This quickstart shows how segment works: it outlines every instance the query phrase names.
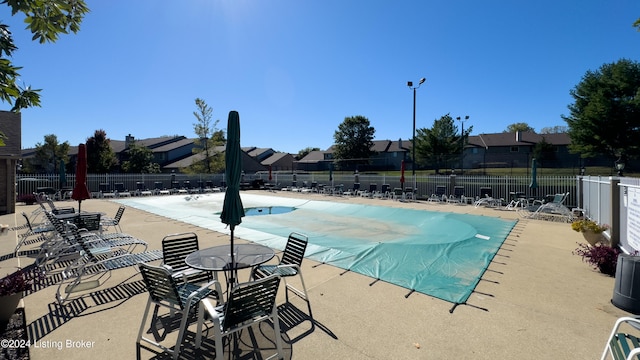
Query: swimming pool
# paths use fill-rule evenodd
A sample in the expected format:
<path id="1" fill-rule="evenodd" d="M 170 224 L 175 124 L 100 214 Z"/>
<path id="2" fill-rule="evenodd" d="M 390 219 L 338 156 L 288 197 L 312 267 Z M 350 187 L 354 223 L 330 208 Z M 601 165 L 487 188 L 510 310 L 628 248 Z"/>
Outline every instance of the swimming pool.
<path id="1" fill-rule="evenodd" d="M 471 294 L 485 270 L 517 221 L 483 216 L 401 208 L 301 199 L 241 193 L 244 208 L 263 209 L 258 216 L 245 216 L 241 224 L 235 228 L 235 236 L 278 249 L 283 249 L 289 232 L 295 231 L 308 235 L 309 241 L 306 257 L 401 286 L 454 303 L 464 303 Z M 125 205 L 223 233 L 230 232 L 220 220 L 224 193 L 198 195 L 126 198 L 117 201 Z M 263 214 L 268 207 L 288 208 L 294 210 L 268 214 Z"/>

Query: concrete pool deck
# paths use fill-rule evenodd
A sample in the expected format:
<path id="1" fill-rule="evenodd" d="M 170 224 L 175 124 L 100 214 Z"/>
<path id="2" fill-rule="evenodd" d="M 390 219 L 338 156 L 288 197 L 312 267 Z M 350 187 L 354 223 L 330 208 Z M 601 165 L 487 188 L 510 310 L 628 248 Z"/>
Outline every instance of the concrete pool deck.
<path id="1" fill-rule="evenodd" d="M 614 280 L 592 269 L 572 252 L 583 239 L 581 234 L 572 231 L 569 224 L 520 219 L 500 250 L 466 305 L 458 305 L 452 313 L 453 304 L 418 293 L 409 294 L 407 289 L 344 270 L 307 259 L 303 264 L 304 277 L 309 291 L 316 326 L 312 328 L 306 320 L 286 331 L 285 359 L 311 359 L 326 358 L 349 359 L 503 359 L 515 357 L 525 359 L 592 359 L 599 358 L 612 325 L 618 317 L 629 314 L 611 305 Z M 139 289 L 140 277 L 132 267 L 113 271 L 110 279 L 94 291 L 94 295 L 74 303 L 76 315 L 66 320 L 55 315 L 55 285 L 30 294 L 23 299 L 29 330 L 41 345 L 30 349 L 31 359 L 65 358 L 70 359 L 133 359 L 136 355 L 135 340 L 148 296 Z M 123 231 L 147 241 L 150 249 L 161 249 L 161 238 L 171 233 L 194 232 L 199 235 L 201 247 L 228 244 L 228 235 L 201 228 L 128 207 L 121 222 Z M 397 201 L 351 197 L 335 197 L 305 193 L 275 192 L 268 195 L 404 207 L 517 219 L 515 212 L 460 205 L 439 204 L 423 202 L 402 203 Z M 25 266 L 34 261 L 29 257 L 11 258 L 20 230 L 0 238 L 0 271 L 7 274 L 16 266 Z M 119 204 L 111 200 L 91 199 L 82 202 L 82 209 L 114 215 Z M 23 225 L 22 211 L 29 213 L 37 207 L 18 205 L 16 214 L 0 216 L 0 224 Z M 141 359 L 165 358 L 142 349 Z M 293 298 L 293 306 L 305 310 L 304 303 Z M 77 201 L 57 202 L 61 206 L 77 205 Z M 66 340 L 78 342 L 76 347 L 66 347 Z M 279 306 L 285 302 L 282 289 L 278 299 Z M 55 346 L 63 342 L 61 351 Z"/>

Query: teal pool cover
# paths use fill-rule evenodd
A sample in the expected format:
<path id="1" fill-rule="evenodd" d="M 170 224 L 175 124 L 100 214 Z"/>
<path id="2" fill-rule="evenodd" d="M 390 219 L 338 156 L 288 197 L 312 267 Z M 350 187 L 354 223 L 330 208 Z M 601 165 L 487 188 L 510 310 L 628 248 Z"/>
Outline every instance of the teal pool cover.
<path id="1" fill-rule="evenodd" d="M 286 198 L 242 193 L 242 200 L 245 208 L 258 208 L 250 213 L 234 231 L 237 237 L 283 250 L 289 233 L 296 231 L 305 234 L 310 238 L 305 257 L 394 284 L 457 304 L 465 303 L 475 288 L 488 266 L 517 221 L 484 216 L 325 201 Z M 223 193 L 201 195 L 125 198 L 117 202 L 153 213 L 224 233 L 229 231 L 220 221 L 219 213 L 222 208 Z M 269 215 L 269 207 L 279 208 Z M 201 246 L 206 246 L 205 240 L 201 240 Z"/>

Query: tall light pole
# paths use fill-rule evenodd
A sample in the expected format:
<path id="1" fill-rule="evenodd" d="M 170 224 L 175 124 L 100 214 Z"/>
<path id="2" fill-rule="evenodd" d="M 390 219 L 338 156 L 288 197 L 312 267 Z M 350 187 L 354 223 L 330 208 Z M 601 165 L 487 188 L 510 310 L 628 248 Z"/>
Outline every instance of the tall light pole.
<path id="1" fill-rule="evenodd" d="M 407 84 L 408 87 L 413 90 L 413 126 L 412 149 L 412 174 L 415 179 L 415 172 L 416 164 L 415 151 L 416 147 L 415 143 L 416 123 L 416 90 L 427 80 L 424 78 L 420 78 L 418 85 L 414 87 L 412 81 L 408 81 Z"/>
<path id="2" fill-rule="evenodd" d="M 468 120 L 470 116 L 466 115 L 463 120 L 461 117 L 457 117 L 457 120 L 461 122 L 461 174 L 464 174 L 464 136 L 465 138 L 464 131 L 464 121 Z"/>

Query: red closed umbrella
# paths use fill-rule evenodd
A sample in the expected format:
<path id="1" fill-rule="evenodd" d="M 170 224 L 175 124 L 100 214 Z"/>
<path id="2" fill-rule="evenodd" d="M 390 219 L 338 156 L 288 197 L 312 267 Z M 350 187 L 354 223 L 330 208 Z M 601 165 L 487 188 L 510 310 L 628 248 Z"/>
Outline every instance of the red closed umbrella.
<path id="1" fill-rule="evenodd" d="M 80 144 L 78 148 L 78 152 L 76 168 L 75 186 L 72 193 L 72 199 L 78 200 L 79 204 L 78 209 L 80 213 L 81 201 L 90 198 L 90 194 L 86 184 L 87 174 L 87 157 L 86 148 L 85 144 Z"/>

